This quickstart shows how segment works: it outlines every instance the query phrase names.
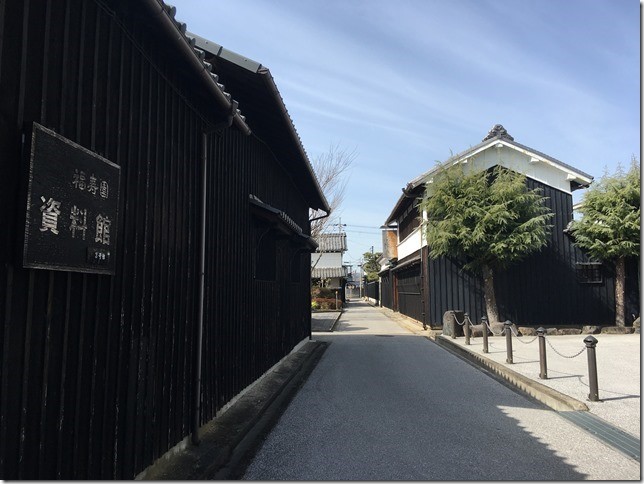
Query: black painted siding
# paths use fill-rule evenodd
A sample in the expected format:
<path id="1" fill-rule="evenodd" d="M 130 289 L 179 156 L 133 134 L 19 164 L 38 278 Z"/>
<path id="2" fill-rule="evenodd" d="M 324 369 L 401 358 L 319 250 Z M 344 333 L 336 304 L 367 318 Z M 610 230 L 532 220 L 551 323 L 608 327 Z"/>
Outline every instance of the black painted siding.
<path id="1" fill-rule="evenodd" d="M 154 20 L 140 13 L 136 2 L 76 0 L 0 1 L 0 204 L 0 335 L 0 475 L 4 479 L 131 479 L 188 434 L 191 415 L 197 300 L 202 130 L 223 116 L 193 83 L 176 52 L 166 48 L 154 29 Z M 202 378 L 202 423 L 210 419 L 229 400 L 273 365 L 310 333 L 309 265 L 305 254 L 287 240 L 279 241 L 277 280 L 265 282 L 253 280 L 254 244 L 248 197 L 251 193 L 285 212 L 308 233 L 308 206 L 295 184 L 261 141 L 232 129 L 208 136 L 208 224 L 206 296 Z M 117 270 L 115 276 L 23 269 L 21 263 L 26 161 L 22 149 L 22 135 L 33 120 L 118 164 L 122 170 Z M 301 258 L 299 282 L 291 280 L 285 267 L 297 257 Z"/>
<path id="2" fill-rule="evenodd" d="M 614 274 L 609 264 L 605 266 L 603 283 L 590 285 L 578 283 L 574 263 L 589 261 L 588 257 L 579 249 L 563 231 L 572 218 L 572 196 L 529 178 L 527 182 L 530 189 L 539 188 L 548 199 L 547 204 L 554 214 L 552 232 L 548 246 L 539 252 L 495 275 L 495 285 L 501 321 L 507 319 L 522 325 L 535 325 L 590 324 L 607 325 L 614 324 Z M 430 282 L 429 323 L 433 326 L 441 326 L 443 312 L 452 309 L 468 311 L 473 321 L 479 321 L 485 310 L 482 287 L 479 277 L 462 271 L 457 263 L 446 258 L 428 261 Z M 636 272 L 631 267 L 627 290 L 631 294 L 638 292 L 637 281 L 634 276 Z M 628 314 L 639 311 L 631 296 Z M 629 266 L 634 266 L 636 262 L 631 262 Z"/>
<path id="3" fill-rule="evenodd" d="M 382 274 L 380 279 L 381 293 L 381 306 L 388 308 L 393 310 L 393 278 L 390 271 Z"/>
<path id="4" fill-rule="evenodd" d="M 420 273 L 420 263 L 395 271 L 393 276 L 396 277 L 396 286 L 398 294 L 398 312 L 419 321 L 423 321 L 422 279 Z"/>

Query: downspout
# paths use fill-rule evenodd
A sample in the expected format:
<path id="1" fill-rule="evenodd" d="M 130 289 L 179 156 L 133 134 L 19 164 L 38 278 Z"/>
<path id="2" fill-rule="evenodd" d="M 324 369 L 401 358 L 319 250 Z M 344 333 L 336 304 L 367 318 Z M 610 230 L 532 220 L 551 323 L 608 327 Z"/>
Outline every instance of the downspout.
<path id="1" fill-rule="evenodd" d="M 198 311 L 195 358 L 194 362 L 195 368 L 193 375 L 193 417 L 191 425 L 191 443 L 197 446 L 200 442 L 199 432 L 201 416 L 201 378 L 203 335 L 205 297 L 206 230 L 207 188 L 207 165 L 209 144 L 208 135 L 228 128 L 232 125 L 237 108 L 237 101 L 232 101 L 231 110 L 226 119 L 222 122 L 203 130 L 202 135 L 202 150 L 201 165 L 202 171 L 201 196 L 201 205 L 199 265 L 198 298 Z"/>
<path id="2" fill-rule="evenodd" d="M 330 210 L 323 215 L 309 220 L 309 222 L 311 222 L 325 218 L 329 217 L 331 212 L 330 213 Z M 312 340 L 312 329 L 310 324 L 309 327 L 309 340 Z M 309 307 L 311 303 L 311 299 L 310 290 L 309 292 Z M 316 266 L 318 261 L 319 263 L 319 257 L 317 262 L 316 260 Z"/>

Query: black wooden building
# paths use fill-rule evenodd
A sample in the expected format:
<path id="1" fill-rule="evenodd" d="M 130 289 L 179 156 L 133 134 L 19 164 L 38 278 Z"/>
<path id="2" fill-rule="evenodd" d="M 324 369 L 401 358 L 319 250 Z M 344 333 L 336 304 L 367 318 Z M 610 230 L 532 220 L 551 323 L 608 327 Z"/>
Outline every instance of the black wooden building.
<path id="1" fill-rule="evenodd" d="M 482 142 L 444 162 L 445 166 L 459 163 L 479 169 L 488 169 L 501 165 L 526 175 L 529 188 L 539 188 L 547 199 L 546 204 L 554 215 L 549 243 L 543 250 L 495 275 L 495 287 L 500 318 L 527 326 L 596 325 L 613 325 L 615 320 L 614 269 L 610 264 L 593 261 L 574 244 L 566 229 L 573 216 L 572 191 L 586 187 L 593 181 L 591 176 L 546 154 L 516 142 L 501 125 L 496 125 Z M 428 258 L 428 247 L 422 236 L 422 216 L 418 204 L 438 168 L 432 168 L 409 183 L 384 224 L 397 233 L 394 243 L 384 238 L 384 261 L 381 272 L 382 304 L 434 328 L 441 326 L 443 314 L 449 310 L 461 310 L 469 313 L 473 322 L 479 322 L 485 311 L 481 277 L 463 270 L 459 262 L 445 257 L 434 259 Z M 627 325 L 639 314 L 638 259 L 627 263 Z"/>
<path id="2" fill-rule="evenodd" d="M 155 0 L 26 0 L 0 2 L 0 321 L 0 478 L 7 479 L 132 479 L 163 454 L 214 417 L 223 406 L 310 335 L 309 252 L 316 248 L 309 235 L 309 209 L 329 209 L 268 69 L 252 71 L 236 62 L 233 54 L 215 58 L 186 33 L 186 26 L 175 20 L 175 9 Z"/>

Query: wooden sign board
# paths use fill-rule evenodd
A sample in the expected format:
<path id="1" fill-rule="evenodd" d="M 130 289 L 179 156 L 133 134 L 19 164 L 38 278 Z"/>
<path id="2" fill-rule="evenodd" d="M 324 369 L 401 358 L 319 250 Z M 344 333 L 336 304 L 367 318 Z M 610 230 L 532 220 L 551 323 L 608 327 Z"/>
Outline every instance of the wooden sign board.
<path id="1" fill-rule="evenodd" d="M 120 181 L 120 166 L 34 122 L 31 134 L 31 144 L 23 258 L 23 267 L 31 268 L 105 274 L 114 274 L 115 269 Z"/>

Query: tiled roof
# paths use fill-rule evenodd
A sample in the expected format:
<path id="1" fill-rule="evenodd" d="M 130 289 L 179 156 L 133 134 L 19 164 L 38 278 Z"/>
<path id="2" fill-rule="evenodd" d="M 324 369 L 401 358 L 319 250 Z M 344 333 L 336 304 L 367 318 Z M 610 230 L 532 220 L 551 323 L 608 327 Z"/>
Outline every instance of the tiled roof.
<path id="1" fill-rule="evenodd" d="M 346 277 L 348 273 L 346 267 L 334 267 L 330 268 L 316 268 L 312 269 L 311 276 L 313 278 L 321 278 L 325 279 L 327 278 L 342 277 Z"/>
<path id="2" fill-rule="evenodd" d="M 331 212 L 328 204 L 293 121 L 269 69 L 262 64 L 230 50 L 210 40 L 190 32 L 186 32 L 187 38 L 204 53 L 204 59 L 217 73 L 221 82 L 231 85 L 235 98 L 243 108 L 254 135 L 264 142 L 278 159 L 286 164 L 285 168 L 302 181 L 301 185 L 313 209 L 320 209 L 325 212 Z"/>
<path id="3" fill-rule="evenodd" d="M 462 152 L 452 156 L 445 161 L 427 171 L 414 179 L 407 185 L 407 189 L 414 188 L 424 183 L 427 177 L 438 170 L 440 166 L 448 166 L 460 159 L 467 157 L 467 156 L 499 141 L 504 141 L 507 145 L 524 150 L 539 156 L 549 161 L 553 164 L 558 165 L 562 170 L 574 172 L 581 176 L 592 180 L 592 176 L 559 160 L 534 149 L 516 142 L 512 136 L 510 136 L 502 125 L 495 125 L 482 142 Z"/>
<path id="4" fill-rule="evenodd" d="M 189 38 L 186 34 L 187 27 L 185 23 L 178 21 L 175 17 L 177 8 L 167 3 L 163 0 L 156 0 L 160 9 L 174 25 L 178 34 L 179 42 L 184 41 L 202 66 L 202 71 L 206 72 L 209 79 L 212 84 L 213 90 L 227 106 L 232 112 L 233 118 L 238 127 L 247 134 L 250 134 L 250 130 L 246 122 L 245 116 L 242 115 L 240 109 L 237 108 L 237 102 L 234 101 L 230 93 L 226 92 L 224 85 L 220 83 L 218 75 L 211 71 L 213 67 L 211 63 L 205 61 L 205 52 L 196 47 L 195 39 Z"/>
<path id="5" fill-rule="evenodd" d="M 392 223 L 398 215 L 400 210 L 403 206 L 405 201 L 410 195 L 419 196 L 417 192 L 419 187 L 423 188 L 428 178 L 442 167 L 447 167 L 472 154 L 488 148 L 496 143 L 501 142 L 512 148 L 531 153 L 546 160 L 560 169 L 564 171 L 572 172 L 590 181 L 594 180 L 592 176 L 559 160 L 534 149 L 516 142 L 513 138 L 502 125 L 496 124 L 488 133 L 482 142 L 462 152 L 452 156 L 443 162 L 434 166 L 408 183 L 402 190 L 403 192 L 386 221 L 385 225 Z"/>
<path id="6" fill-rule="evenodd" d="M 327 234 L 321 234 L 315 239 L 319 246 L 316 252 L 343 252 L 347 250 L 346 234 L 342 233 L 329 233 Z"/>

